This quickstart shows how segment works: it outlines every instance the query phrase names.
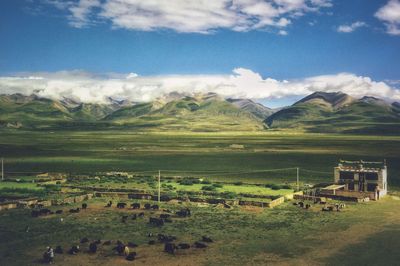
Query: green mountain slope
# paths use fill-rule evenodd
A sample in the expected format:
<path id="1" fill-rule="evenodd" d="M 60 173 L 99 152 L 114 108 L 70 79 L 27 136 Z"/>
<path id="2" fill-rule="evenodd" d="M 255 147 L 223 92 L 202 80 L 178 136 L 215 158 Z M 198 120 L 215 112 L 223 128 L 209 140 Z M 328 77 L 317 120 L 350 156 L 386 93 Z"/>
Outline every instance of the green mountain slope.
<path id="1" fill-rule="evenodd" d="M 306 97 L 293 105 L 281 110 L 267 118 L 265 122 L 269 128 L 302 130 L 312 132 L 340 132 L 344 133 L 387 134 L 398 134 L 400 131 L 400 113 L 395 105 L 391 104 L 379 99 L 371 97 L 367 97 L 357 100 L 350 97 L 342 93 L 328 93 L 318 92 Z"/>
<path id="2" fill-rule="evenodd" d="M 68 121 L 72 120 L 69 110 L 62 104 L 58 101 L 42 98 L 35 96 L 26 96 L 19 94 L 12 95 L 0 95 L 0 124 L 16 124 L 28 126 L 31 126 L 44 123 L 50 123 L 56 121 Z"/>
<path id="3" fill-rule="evenodd" d="M 101 119 L 112 113 L 114 110 L 111 105 L 97 104 L 83 103 L 74 108 L 70 109 L 70 112 L 74 119 L 86 121 L 95 121 L 99 119 Z"/>
<path id="4" fill-rule="evenodd" d="M 343 93 L 330 93 L 316 92 L 306 97 L 289 107 L 284 108 L 275 113 L 270 109 L 247 99 L 225 99 L 213 93 L 185 96 L 179 93 L 175 93 L 161 97 L 151 102 L 138 104 L 125 100 L 111 100 L 106 104 L 82 103 L 69 99 L 56 100 L 43 98 L 34 95 L 26 96 L 20 94 L 6 95 L 0 95 L 0 127 L 17 128 L 68 128 L 83 129 L 128 128 L 142 130 L 174 130 L 206 132 L 211 131 L 250 131 L 263 130 L 267 127 L 271 129 L 304 131 L 309 132 L 357 133 L 366 134 L 400 134 L 400 104 L 395 102 L 391 104 L 383 100 L 372 97 L 364 97 L 360 99 L 355 99 Z"/>
<path id="5" fill-rule="evenodd" d="M 189 97 L 176 93 L 161 97 L 152 102 L 136 104 L 128 101 L 111 99 L 108 104 L 81 103 L 72 99 L 64 98 L 60 101 L 42 98 L 34 95 L 26 96 L 19 94 L 0 96 L 0 126 L 14 128 L 73 128 L 77 129 L 88 128 L 95 129 L 120 127 L 150 130 L 173 130 L 206 131 L 243 131 L 262 130 L 264 126 L 261 118 L 245 108 L 232 103 L 213 93 L 203 94 L 198 94 Z"/>
<path id="6" fill-rule="evenodd" d="M 208 95 L 198 95 L 195 97 L 184 97 L 176 100 L 166 101 L 160 99 L 154 102 L 135 105 L 136 106 L 122 108 L 106 117 L 105 120 L 111 122 L 121 125 L 129 126 L 130 125 L 167 130 L 215 131 L 224 130 L 259 130 L 263 128 L 262 121 L 250 112 L 241 109 L 227 101 L 214 95 L 206 94 Z"/>
<path id="7" fill-rule="evenodd" d="M 264 120 L 265 119 L 274 113 L 275 112 L 271 109 L 253 101 L 249 99 L 227 99 L 228 102 L 230 102 L 241 109 L 247 111 L 251 113 L 257 117 Z"/>

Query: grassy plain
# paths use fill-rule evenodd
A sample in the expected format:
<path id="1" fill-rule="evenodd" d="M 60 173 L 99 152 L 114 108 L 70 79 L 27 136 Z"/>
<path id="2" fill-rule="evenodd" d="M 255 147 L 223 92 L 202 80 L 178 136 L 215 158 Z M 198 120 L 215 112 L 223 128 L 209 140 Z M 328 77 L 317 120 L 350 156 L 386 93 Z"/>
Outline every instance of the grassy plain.
<path id="1" fill-rule="evenodd" d="M 389 197 L 381 201 L 361 204 L 350 204 L 341 212 L 320 212 L 321 206 L 316 204 L 309 211 L 287 203 L 274 209 L 264 209 L 256 207 L 235 207 L 229 210 L 224 208 L 194 204 L 186 205 L 192 209 L 193 215 L 189 218 L 174 218 L 172 223 L 160 228 L 148 225 L 148 217 L 158 215 L 158 212 L 147 211 L 143 219 L 121 223 L 121 216 L 138 212 L 131 210 L 120 210 L 103 207 L 108 199 L 97 199 L 89 202 L 89 209 L 78 214 L 65 214 L 31 219 L 29 210 L 12 210 L 0 213 L 0 230 L 2 237 L 0 243 L 0 260 L 3 265 L 37 265 L 42 253 L 47 245 L 60 245 L 67 249 L 84 237 L 92 239 L 131 241 L 139 245 L 135 250 L 138 254 L 136 263 L 129 262 L 111 252 L 112 246 L 100 246 L 97 254 L 93 255 L 87 253 L 87 244 L 80 245 L 84 253 L 73 256 L 66 254 L 56 256 L 56 265 L 150 265 L 154 264 L 171 265 L 306 265 L 395 265 L 400 258 L 397 250 L 399 239 L 400 214 L 398 210 L 400 203 L 397 197 Z M 206 250 L 192 249 L 185 251 L 179 251 L 174 257 L 163 252 L 163 247 L 160 243 L 153 246 L 147 244 L 150 238 L 146 236 L 148 232 L 176 235 L 179 242 L 192 243 L 205 235 L 211 236 L 214 241 Z M 162 204 L 162 207 L 174 210 L 181 208 L 179 204 Z M 53 211 L 62 208 L 66 211 L 74 205 L 63 207 L 52 207 Z M 30 228 L 28 233 L 25 229 L 28 224 Z M 378 258 L 374 255 L 381 255 L 386 254 Z M 389 241 L 390 245 L 384 242 Z"/>
<path id="2" fill-rule="evenodd" d="M 149 226 L 148 217 L 160 214 L 147 212 L 144 219 L 121 223 L 121 216 L 135 211 L 103 207 L 108 198 L 90 200 L 88 211 L 70 215 L 67 210 L 78 205 L 50 207 L 54 210 L 64 208 L 64 214 L 37 218 L 30 217 L 30 210 L 18 209 L 0 212 L 0 265 L 36 265 L 47 245 L 61 245 L 66 249 L 84 237 L 94 239 L 132 241 L 140 246 L 134 250 L 138 253 L 137 265 L 275 265 L 396 265 L 400 259 L 397 248 L 400 244 L 400 199 L 397 191 L 400 186 L 400 136 L 366 136 L 323 134 L 300 134 L 285 132 L 231 133 L 199 133 L 116 131 L 0 131 L 0 154 L 5 156 L 6 177 L 23 175 L 27 172 L 64 172 L 76 175 L 110 171 L 125 171 L 157 176 L 159 168 L 163 177 L 174 176 L 195 176 L 218 182 L 226 182 L 220 190 L 238 193 L 249 192 L 282 194 L 281 190 L 275 191 L 263 186 L 234 186 L 234 182 L 265 184 L 293 183 L 296 178 L 296 167 L 300 167 L 300 180 L 304 183 L 332 182 L 332 169 L 340 159 L 387 160 L 389 176 L 389 189 L 393 194 L 378 202 L 351 204 L 341 212 L 321 212 L 321 205 L 313 205 L 310 210 L 301 209 L 288 202 L 273 209 L 266 209 L 255 207 L 234 207 L 228 210 L 220 206 L 191 204 L 192 217 L 184 219 L 174 219 L 173 223 L 160 228 Z M 179 242 L 193 243 L 203 235 L 210 235 L 216 241 L 205 250 L 191 249 L 186 252 L 181 251 L 175 256 L 170 256 L 163 252 L 160 244 L 153 246 L 147 245 L 147 232 L 177 235 Z M 111 247 L 103 246 L 95 256 L 84 252 L 76 256 L 60 255 L 56 257 L 56 265 L 132 265 L 121 257 L 112 254 Z M 196 184 L 189 186 L 165 179 L 162 183 L 184 190 L 200 190 L 202 185 Z M 131 188 L 137 186 L 130 183 L 102 182 L 97 185 Z M 175 210 L 190 203 L 176 204 L 162 203 L 162 207 Z M 155 189 L 147 183 L 142 183 L 144 189 Z M 87 245 L 82 245 L 83 250 L 87 251 Z M 82 185 L 94 183 L 83 181 Z M 31 229 L 26 232 L 26 225 Z"/>
<path id="3" fill-rule="evenodd" d="M 320 134 L 300 134 L 286 132 L 232 133 L 187 133 L 171 132 L 159 133 L 155 132 L 119 131 L 0 131 L 0 154 L 6 157 L 6 172 L 63 172 L 76 174 L 93 173 L 101 171 L 125 171 L 140 172 L 144 171 L 148 174 L 156 174 L 162 169 L 162 175 L 174 175 L 207 177 L 217 180 L 258 182 L 262 183 L 277 182 L 294 182 L 296 178 L 296 169 L 268 172 L 272 169 L 291 168 L 299 167 L 301 182 L 331 182 L 333 169 L 339 159 L 387 160 L 390 186 L 400 187 L 400 136 L 371 136 Z"/>

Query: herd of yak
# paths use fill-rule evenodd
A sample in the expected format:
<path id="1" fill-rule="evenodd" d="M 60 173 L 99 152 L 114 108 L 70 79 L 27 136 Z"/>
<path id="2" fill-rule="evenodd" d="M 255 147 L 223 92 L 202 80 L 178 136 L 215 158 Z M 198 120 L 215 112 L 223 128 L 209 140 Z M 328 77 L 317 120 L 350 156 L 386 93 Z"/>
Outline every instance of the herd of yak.
<path id="1" fill-rule="evenodd" d="M 213 241 L 210 237 L 204 236 L 198 241 L 194 242 L 193 244 L 185 243 L 176 243 L 177 238 L 173 236 L 161 234 L 157 235 L 155 241 L 153 234 L 149 232 L 148 237 L 153 239 L 148 241 L 148 245 L 154 245 L 161 242 L 164 246 L 164 251 L 170 254 L 175 254 L 176 250 L 183 250 L 193 248 L 201 249 L 207 247 L 207 245 Z M 155 226 L 162 226 L 166 223 L 172 222 L 172 217 L 178 217 L 182 218 L 191 216 L 191 212 L 189 208 L 184 208 L 173 213 L 173 212 L 167 209 L 163 209 L 164 213 L 160 213 L 159 217 L 149 217 L 149 224 Z M 118 240 L 114 244 L 116 245 L 112 250 L 121 255 L 125 256 L 126 260 L 132 261 L 136 259 L 137 253 L 129 250 L 138 246 L 138 245 L 132 242 L 124 243 Z M 84 237 L 80 241 L 81 244 L 89 243 L 88 250 L 89 253 L 96 253 L 99 245 L 106 246 L 113 244 L 113 241 L 109 240 L 106 241 L 96 240 L 90 242 L 88 238 Z M 31 216 L 34 217 L 45 216 L 55 214 L 62 214 L 63 210 L 52 211 L 42 206 L 36 206 L 31 212 Z M 133 220 L 146 216 L 144 211 L 139 213 L 136 213 L 129 216 L 125 215 L 121 217 L 122 223 L 126 223 L 129 217 Z M 143 210 L 160 210 L 159 205 L 147 203 L 143 205 Z M 75 255 L 82 251 L 78 245 L 74 245 L 68 250 L 67 254 Z M 69 213 L 78 213 L 82 210 L 86 210 L 88 207 L 87 203 L 83 203 L 80 208 L 69 209 Z M 59 254 L 65 253 L 61 246 L 57 246 L 54 250 L 54 253 Z M 142 209 L 141 203 L 133 203 L 130 205 L 132 209 Z M 124 209 L 128 203 L 120 202 L 115 205 L 119 209 Z M 109 201 L 105 207 L 109 208 L 113 206 L 113 202 Z"/>
<path id="2" fill-rule="evenodd" d="M 320 202 L 320 204 L 324 204 L 324 205 L 321 210 L 322 211 L 332 211 L 336 210 L 338 212 L 342 209 L 346 207 L 347 206 L 343 203 L 336 203 L 333 205 L 327 205 L 326 202 Z M 293 205 L 298 206 L 301 208 L 305 209 L 309 209 L 311 206 L 311 204 L 306 204 L 303 202 L 294 202 Z"/>

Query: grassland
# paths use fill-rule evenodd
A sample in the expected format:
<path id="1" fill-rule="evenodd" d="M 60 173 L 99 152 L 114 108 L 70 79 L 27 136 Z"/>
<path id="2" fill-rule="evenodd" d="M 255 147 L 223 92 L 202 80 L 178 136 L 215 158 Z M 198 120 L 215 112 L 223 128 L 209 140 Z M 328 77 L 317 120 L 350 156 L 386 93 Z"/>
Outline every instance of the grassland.
<path id="1" fill-rule="evenodd" d="M 339 265 L 396 265 L 400 257 L 397 251 L 400 220 L 399 210 L 400 202 L 397 197 L 389 197 L 379 202 L 364 204 L 350 204 L 341 212 L 326 213 L 320 211 L 321 206 L 315 205 L 308 211 L 287 203 L 274 209 L 265 209 L 254 207 L 238 207 L 228 210 L 222 208 L 192 204 L 186 205 L 192 209 L 193 216 L 184 219 L 174 218 L 172 223 L 160 228 L 151 226 L 147 223 L 150 216 L 155 216 L 158 212 L 146 212 L 145 218 L 134 221 L 129 220 L 126 224 L 121 223 L 121 216 L 136 212 L 131 210 L 120 210 L 103 207 L 108 199 L 97 199 L 89 202 L 89 209 L 79 214 L 65 214 L 31 219 L 29 210 L 12 210 L 0 213 L 0 231 L 2 235 L 0 243 L 0 257 L 3 265 L 36 265 L 47 245 L 61 245 L 66 249 L 84 237 L 92 239 L 131 241 L 140 246 L 134 250 L 139 254 L 135 265 L 161 264 L 166 265 L 228 265 L 263 265 L 267 264 L 288 265 L 319 265 L 324 264 Z M 101 246 L 96 256 L 86 253 L 87 243 L 80 246 L 84 252 L 76 256 L 64 254 L 55 256 L 57 265 L 98 265 L 133 264 L 112 253 L 110 246 Z M 175 257 L 162 252 L 163 246 L 159 244 L 151 246 L 146 243 L 152 238 L 147 237 L 148 232 L 169 234 L 177 236 L 179 242 L 193 243 L 204 235 L 210 235 L 215 241 L 205 250 L 192 249 L 186 252 L 181 250 Z M 164 203 L 162 207 L 174 210 L 183 206 Z M 72 206 L 54 207 L 54 210 L 62 208 L 66 211 Z M 383 254 L 383 249 L 378 245 L 384 245 L 384 256 L 377 257 L 372 255 Z M 26 226 L 30 227 L 29 233 L 25 231 Z M 390 246 L 384 241 L 390 241 Z"/>
<path id="2" fill-rule="evenodd" d="M 32 183 L 24 183 L 12 182 L 8 182 L 4 181 L 6 182 L 0 182 L 0 190 L 4 188 L 17 189 L 29 189 L 38 190 L 43 189 L 42 187 L 38 187 L 36 184 Z"/>
<path id="3" fill-rule="evenodd" d="M 77 174 L 113 171 L 147 172 L 146 174 L 156 174 L 162 169 L 162 175 L 174 175 L 206 177 L 219 181 L 243 181 L 264 183 L 277 182 L 294 182 L 296 178 L 296 169 L 269 172 L 264 170 L 299 167 L 301 182 L 331 182 L 333 169 L 339 159 L 387 160 L 389 176 L 389 186 L 400 187 L 400 136 L 370 136 L 319 134 L 302 134 L 279 132 L 245 133 L 181 133 L 177 132 L 155 133 L 131 131 L 9 131 L 0 132 L 0 154 L 6 157 L 6 172 L 61 172 Z"/>
<path id="4" fill-rule="evenodd" d="M 332 169 L 339 159 L 387 160 L 390 196 L 378 202 L 355 204 L 350 203 L 342 212 L 322 212 L 318 203 L 306 211 L 287 202 L 273 209 L 238 206 L 228 209 L 219 206 L 190 203 L 162 203 L 160 207 L 175 210 L 188 206 L 194 215 L 184 219 L 174 218 L 172 223 L 160 228 L 148 225 L 148 216 L 156 217 L 160 212 L 147 212 L 144 219 L 121 223 L 121 216 L 136 211 L 102 207 L 110 199 L 102 198 L 89 201 L 89 209 L 78 214 L 69 214 L 67 210 L 79 205 L 50 207 L 54 210 L 64 209 L 64 215 L 32 218 L 28 209 L 18 209 L 0 212 L 0 265 L 36 265 L 47 245 L 61 245 L 66 249 L 84 237 L 94 239 L 132 241 L 138 244 L 138 259 L 133 264 L 142 265 L 160 264 L 165 265 L 367 265 L 396 265 L 400 259 L 398 251 L 400 231 L 400 200 L 398 192 L 400 185 L 400 136 L 367 136 L 324 134 L 301 134 L 286 132 L 231 133 L 200 133 L 116 131 L 37 131 L 5 130 L 0 132 L 0 154 L 6 157 L 6 177 L 14 178 L 24 175 L 23 180 L 32 181 L 27 172 L 64 172 L 78 179 L 72 183 L 84 186 L 94 186 L 112 188 L 134 188 L 154 191 L 157 173 L 161 169 L 163 189 L 174 187 L 176 191 L 201 191 L 204 184 L 183 185 L 178 180 L 183 177 L 195 177 L 208 180 L 212 183 L 223 183 L 223 187 L 216 187 L 215 192 L 222 192 L 279 195 L 292 192 L 288 189 L 274 190 L 264 184 L 293 184 L 296 179 L 296 167 L 300 167 L 300 179 L 302 183 L 332 182 Z M 205 250 L 191 249 L 187 252 L 181 251 L 174 257 L 164 253 L 160 244 L 153 246 L 147 245 L 147 232 L 177 235 L 179 242 L 193 243 L 203 235 L 210 235 L 216 241 Z M 132 264 L 113 254 L 110 247 L 102 247 L 95 256 L 84 252 L 76 256 L 60 255 L 56 257 L 57 265 L 102 265 Z M 79 179 L 79 175 L 99 176 L 108 171 L 135 172 L 138 176 L 129 181 Z M 31 183 L 5 182 L 2 186 L 6 189 L 11 189 L 15 186 L 30 186 L 22 189 L 31 190 L 40 188 Z M 56 197 L 59 191 L 44 187 L 46 196 Z M 139 176 L 145 176 L 153 182 L 142 182 Z M 83 250 L 87 251 L 87 245 L 82 245 Z"/>

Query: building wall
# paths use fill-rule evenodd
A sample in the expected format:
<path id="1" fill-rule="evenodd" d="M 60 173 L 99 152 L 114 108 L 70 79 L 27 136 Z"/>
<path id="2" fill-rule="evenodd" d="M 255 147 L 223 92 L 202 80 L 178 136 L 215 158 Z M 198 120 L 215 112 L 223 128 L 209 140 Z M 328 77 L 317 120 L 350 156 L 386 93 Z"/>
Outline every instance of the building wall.
<path id="1" fill-rule="evenodd" d="M 366 183 L 364 185 L 363 190 L 367 193 L 371 195 L 370 199 L 377 199 L 387 194 L 387 170 L 386 165 L 385 167 L 381 169 L 377 172 L 378 178 L 376 181 L 366 180 Z M 342 183 L 344 181 L 345 185 L 345 191 L 351 191 L 349 187 L 349 182 L 345 182 L 348 180 L 342 180 L 340 178 L 340 174 L 341 170 L 339 167 L 335 167 L 334 170 L 334 180 L 336 184 Z M 367 183 L 372 184 L 376 183 L 377 185 L 378 183 L 379 191 L 379 196 L 374 192 L 370 191 L 366 191 L 367 189 Z M 358 192 L 358 183 L 360 176 L 359 177 L 359 172 L 354 172 L 354 179 L 352 180 L 355 184 L 354 185 L 354 191 Z"/>
<path id="2" fill-rule="evenodd" d="M 380 197 L 386 195 L 387 193 L 388 188 L 387 187 L 387 169 L 386 167 L 380 171 L 378 176 L 379 182 L 380 191 L 379 195 Z"/>

